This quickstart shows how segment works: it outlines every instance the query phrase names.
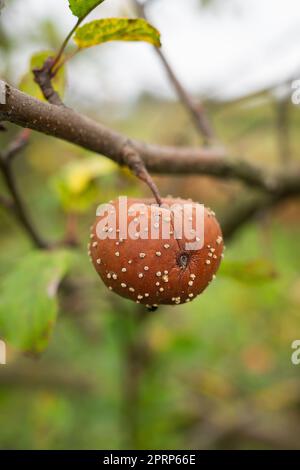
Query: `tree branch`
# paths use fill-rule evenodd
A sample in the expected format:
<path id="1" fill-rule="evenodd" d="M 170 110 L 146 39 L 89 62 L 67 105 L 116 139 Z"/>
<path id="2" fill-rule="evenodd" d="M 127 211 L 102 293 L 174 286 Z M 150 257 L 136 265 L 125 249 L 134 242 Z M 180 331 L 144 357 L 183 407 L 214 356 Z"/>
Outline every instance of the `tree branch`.
<path id="1" fill-rule="evenodd" d="M 257 217 L 268 207 L 272 204 L 272 199 L 269 195 L 261 194 L 256 194 L 254 195 L 250 195 L 244 196 L 240 199 L 227 210 L 220 218 L 220 222 L 224 239 L 227 241 L 231 240 L 240 229 Z"/>
<path id="2" fill-rule="evenodd" d="M 30 132 L 28 129 L 22 131 L 10 145 L 7 150 L 0 155 L 0 168 L 3 178 L 8 190 L 12 197 L 12 201 L 6 201 L 6 208 L 10 210 L 12 209 L 14 214 L 18 219 L 25 230 L 29 235 L 31 239 L 38 248 L 49 248 L 49 246 L 41 237 L 31 221 L 17 187 L 12 170 L 12 158 L 25 148 L 24 147 L 27 145 Z M 4 198 L 1 203 L 5 202 Z"/>
<path id="3" fill-rule="evenodd" d="M 191 116 L 197 130 L 204 137 L 205 143 L 210 143 L 214 141 L 215 137 L 213 129 L 205 111 L 203 104 L 199 102 L 196 103 L 185 88 L 177 76 L 162 49 L 154 46 L 154 48 L 166 72 L 168 77 L 174 88 L 181 102 Z M 139 16 L 147 20 L 145 5 L 136 0 L 132 0 Z"/>
<path id="4" fill-rule="evenodd" d="M 202 174 L 224 179 L 237 179 L 252 188 L 259 189 L 268 194 L 275 195 L 285 194 L 294 195 L 300 194 L 300 171 L 282 171 L 272 174 L 243 160 L 234 160 L 226 157 L 223 150 L 217 148 L 171 147 L 147 144 L 136 140 L 130 140 L 132 148 L 136 151 L 150 172 L 171 175 Z M 64 106 L 55 106 L 35 99 L 6 84 L 6 104 L 0 104 L 0 120 L 8 121 L 69 142 L 105 156 L 122 165 L 126 165 L 124 154 L 124 148 L 128 142 L 128 138 Z"/>
<path id="5" fill-rule="evenodd" d="M 91 380 L 90 375 L 79 374 L 75 371 L 70 369 L 70 365 L 58 368 L 47 363 L 47 368 L 38 365 L 34 365 L 23 362 L 20 366 L 11 365 L 2 369 L 0 377 L 0 385 L 8 387 L 21 387 L 31 388 L 35 390 L 43 388 L 46 389 L 63 390 L 75 393 L 94 393 L 98 386 Z"/>
<path id="6" fill-rule="evenodd" d="M 6 161 L 10 160 L 10 161 L 28 145 L 29 138 L 31 133 L 30 129 L 25 129 L 21 131 L 9 145 L 7 149 L 2 153 L 2 158 Z"/>
<path id="7" fill-rule="evenodd" d="M 273 208 L 286 201 L 289 197 L 298 196 L 300 195 L 300 191 L 299 180 L 297 185 L 293 185 L 292 180 L 288 183 L 280 190 L 272 194 L 247 194 L 246 196 L 242 196 L 237 202 L 220 217 L 220 221 L 224 238 L 228 241 L 232 239 L 239 230 L 254 219 L 263 216 L 264 212 Z"/>

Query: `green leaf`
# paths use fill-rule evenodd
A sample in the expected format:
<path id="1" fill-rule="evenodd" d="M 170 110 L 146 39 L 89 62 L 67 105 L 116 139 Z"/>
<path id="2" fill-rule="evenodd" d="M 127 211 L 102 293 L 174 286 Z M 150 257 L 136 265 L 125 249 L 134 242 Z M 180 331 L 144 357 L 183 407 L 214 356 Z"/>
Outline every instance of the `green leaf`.
<path id="1" fill-rule="evenodd" d="M 160 33 L 144 19 L 111 18 L 107 18 L 90 22 L 77 29 L 74 39 L 79 48 L 86 48 L 101 44 L 105 42 L 118 40 L 127 41 L 144 41 L 152 44 L 158 47 L 161 45 L 160 40 Z"/>
<path id="2" fill-rule="evenodd" d="M 11 272 L 7 274 L 0 286 L 0 337 L 20 350 L 27 352 L 38 353 L 44 350 L 48 343 L 57 316 L 58 306 L 56 294 L 59 285 L 69 268 L 72 254 L 67 251 L 62 250 L 54 252 L 33 251 L 22 259 Z"/>
<path id="3" fill-rule="evenodd" d="M 69 0 L 69 6 L 73 14 L 79 18 L 79 19 L 83 18 L 88 15 L 91 11 L 103 2 L 105 0 Z"/>
<path id="4" fill-rule="evenodd" d="M 221 264 L 218 274 L 227 277 L 234 279 L 238 281 L 250 284 L 256 284 L 273 280 L 276 276 L 276 272 L 274 267 L 268 260 L 264 259 L 255 259 L 257 260 L 244 261 L 240 261 L 224 260 Z"/>
<path id="5" fill-rule="evenodd" d="M 45 101 L 45 99 L 41 91 L 39 86 L 36 84 L 32 70 L 36 68 L 41 68 L 48 57 L 55 57 L 55 52 L 51 51 L 42 51 L 37 53 L 36 53 L 31 57 L 30 64 L 29 72 L 24 75 L 21 80 L 19 85 L 19 89 L 24 92 L 40 100 Z M 61 66 L 58 72 L 52 81 L 53 86 L 60 96 L 63 97 L 66 85 L 65 68 Z"/>

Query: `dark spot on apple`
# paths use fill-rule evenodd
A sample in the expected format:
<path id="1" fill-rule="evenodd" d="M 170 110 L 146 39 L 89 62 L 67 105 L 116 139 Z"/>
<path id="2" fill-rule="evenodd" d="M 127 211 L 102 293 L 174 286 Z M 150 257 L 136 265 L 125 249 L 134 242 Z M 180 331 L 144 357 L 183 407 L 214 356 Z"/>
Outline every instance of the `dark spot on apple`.
<path id="1" fill-rule="evenodd" d="M 182 268 L 186 268 L 188 264 L 189 260 L 189 256 L 188 253 L 187 253 L 183 252 L 185 253 L 180 253 L 180 254 L 177 259 L 177 264 Z"/>

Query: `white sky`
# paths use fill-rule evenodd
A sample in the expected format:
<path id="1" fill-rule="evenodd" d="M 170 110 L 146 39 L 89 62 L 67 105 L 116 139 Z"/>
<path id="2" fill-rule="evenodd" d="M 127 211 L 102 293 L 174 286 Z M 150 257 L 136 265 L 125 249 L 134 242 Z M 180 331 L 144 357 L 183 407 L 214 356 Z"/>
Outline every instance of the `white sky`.
<path id="1" fill-rule="evenodd" d="M 199 0 L 155 0 L 148 11 L 151 22 L 161 31 L 163 47 L 169 59 L 183 82 L 191 92 L 229 98 L 246 94 L 260 88 L 275 84 L 293 76 L 300 79 L 300 0 L 217 0 L 215 7 L 203 10 L 199 8 Z M 135 99 L 143 90 L 170 98 L 174 96 L 173 92 L 156 56 L 150 45 L 134 43 L 110 43 L 85 51 L 71 64 L 69 77 L 71 93 L 98 102 L 104 99 L 115 101 Z M 18 0 L 10 6 L 7 0 L 7 7 L 3 12 L 4 27 L 17 40 L 18 50 L 14 60 L 13 69 L 17 79 L 26 69 L 31 52 L 44 48 L 45 44 L 36 43 L 40 40 L 35 28 L 43 18 L 51 18 L 57 22 L 63 36 L 74 23 L 74 18 L 69 10 L 67 0 Z M 91 18 L 130 14 L 129 0 L 107 0 L 96 9 Z M 23 37 L 33 36 L 29 43 Z"/>

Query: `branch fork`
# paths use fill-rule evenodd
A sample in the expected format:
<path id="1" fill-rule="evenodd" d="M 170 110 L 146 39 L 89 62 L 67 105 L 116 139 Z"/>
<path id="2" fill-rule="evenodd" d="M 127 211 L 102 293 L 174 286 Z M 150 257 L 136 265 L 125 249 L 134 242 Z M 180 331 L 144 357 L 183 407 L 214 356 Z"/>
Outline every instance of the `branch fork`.
<path id="1" fill-rule="evenodd" d="M 53 72 L 53 67 L 56 60 L 52 57 L 48 57 L 41 68 L 33 69 L 33 73 L 35 78 L 35 81 L 39 86 L 46 100 L 50 103 L 57 106 L 64 106 L 64 105 L 58 93 L 54 89 L 52 82 L 52 80 L 57 73 Z"/>

